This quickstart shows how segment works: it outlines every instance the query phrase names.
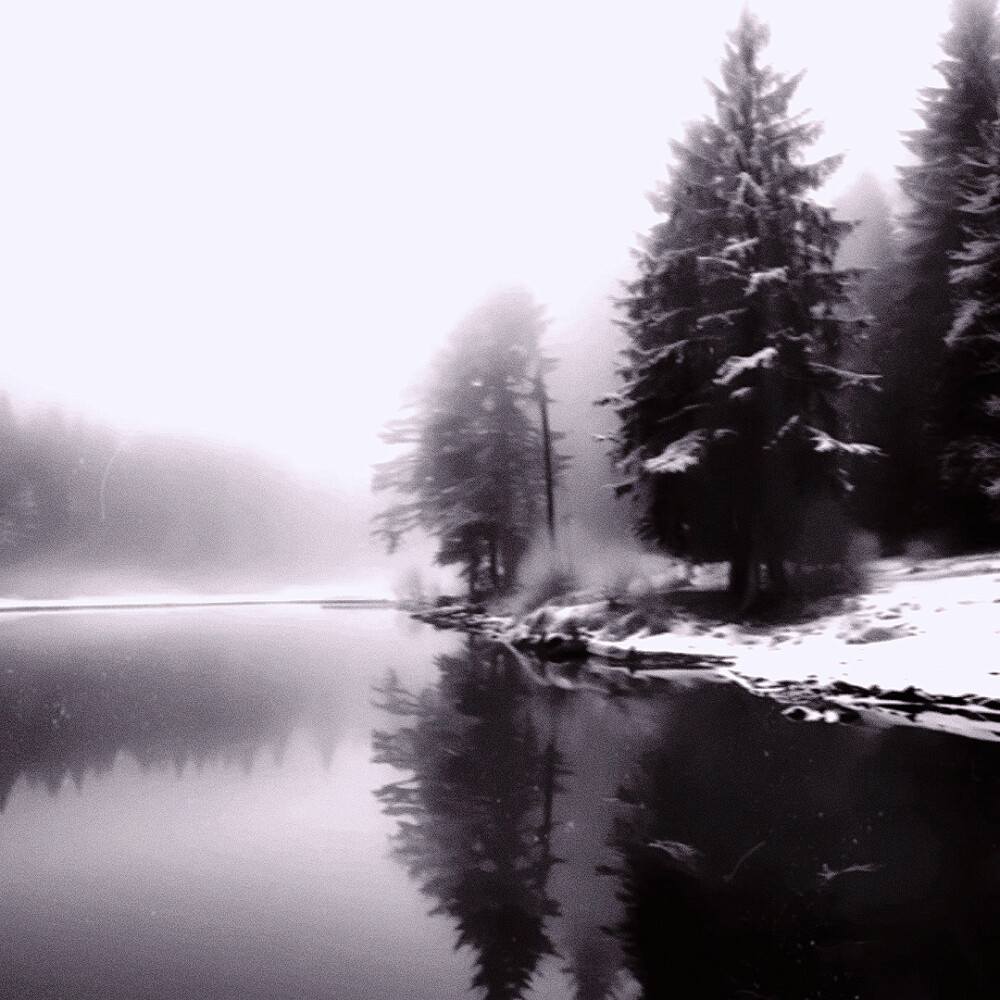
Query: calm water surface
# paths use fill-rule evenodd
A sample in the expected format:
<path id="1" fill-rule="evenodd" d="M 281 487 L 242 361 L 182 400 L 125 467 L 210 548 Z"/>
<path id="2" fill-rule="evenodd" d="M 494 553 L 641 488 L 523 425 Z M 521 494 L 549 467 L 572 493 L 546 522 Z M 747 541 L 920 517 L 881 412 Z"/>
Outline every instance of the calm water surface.
<path id="1" fill-rule="evenodd" d="M 596 998 L 996 997 L 1000 946 L 1000 756 L 997 745 L 890 723 L 793 723 L 775 705 L 711 674 L 678 674 L 665 681 L 593 678 L 540 667 L 500 647 L 419 626 L 392 612 L 273 608 L 39 615 L 5 618 L 0 627 L 0 983 L 4 996 L 87 998 Z"/>

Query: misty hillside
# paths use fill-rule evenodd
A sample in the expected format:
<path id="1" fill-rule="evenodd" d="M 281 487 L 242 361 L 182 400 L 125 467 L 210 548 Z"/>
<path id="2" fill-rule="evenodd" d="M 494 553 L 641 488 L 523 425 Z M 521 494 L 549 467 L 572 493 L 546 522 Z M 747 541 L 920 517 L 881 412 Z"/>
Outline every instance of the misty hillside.
<path id="1" fill-rule="evenodd" d="M 211 442 L 159 434 L 125 435 L 110 428 L 69 419 L 58 410 L 22 412 L 5 397 L 0 399 L 0 593 L 21 596 L 66 596 L 134 589 L 255 590 L 332 580 L 367 554 L 367 511 L 363 498 L 338 494 L 328 487 L 307 483 L 262 458 Z"/>

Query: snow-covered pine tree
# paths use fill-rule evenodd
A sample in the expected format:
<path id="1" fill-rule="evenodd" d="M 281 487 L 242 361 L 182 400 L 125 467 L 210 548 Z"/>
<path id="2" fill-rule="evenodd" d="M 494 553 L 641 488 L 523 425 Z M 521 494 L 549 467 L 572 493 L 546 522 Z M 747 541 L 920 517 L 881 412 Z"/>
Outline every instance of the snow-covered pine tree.
<path id="1" fill-rule="evenodd" d="M 438 540 L 437 561 L 443 565 L 460 564 L 473 594 L 507 589 L 514 583 L 518 567 L 538 527 L 546 492 L 546 463 L 539 408 L 540 380 L 549 363 L 541 354 L 540 339 L 544 324 L 542 307 L 523 289 L 507 289 L 491 297 L 459 323 L 408 416 L 389 425 L 383 437 L 389 443 L 407 446 L 408 450 L 376 469 L 372 487 L 394 492 L 399 499 L 376 518 L 376 531 L 392 550 L 405 533 L 419 527 Z M 557 476 L 565 460 L 554 455 L 554 472 Z"/>
<path id="2" fill-rule="evenodd" d="M 941 41 L 944 58 L 936 65 L 943 84 L 921 91 L 922 128 L 907 134 L 904 140 L 917 162 L 900 169 L 900 185 L 909 203 L 903 226 L 904 293 L 901 301 L 891 365 L 886 375 L 885 390 L 895 403 L 888 464 L 897 531 L 901 536 L 938 524 L 942 517 L 939 486 L 939 435 L 935 432 L 938 386 L 945 340 L 957 314 L 950 276 L 953 254 L 960 250 L 965 240 L 960 204 L 970 180 L 970 163 L 981 158 L 979 151 L 983 129 L 995 118 L 1000 84 L 1000 35 L 997 28 L 996 0 L 952 0 L 951 26 Z"/>
<path id="3" fill-rule="evenodd" d="M 788 78 L 759 63 L 769 30 L 746 11 L 726 45 L 719 86 L 712 86 L 716 113 L 688 127 L 684 140 L 673 145 L 675 163 L 650 200 L 663 218 L 636 252 L 638 275 L 620 302 L 629 341 L 619 373 L 624 385 L 609 399 L 620 419 L 617 452 L 623 475 L 621 490 L 633 490 L 639 502 L 642 534 L 683 555 L 730 560 L 730 589 L 743 609 L 751 608 L 764 588 L 779 592 L 785 588 L 785 562 L 792 556 L 807 502 L 836 491 L 845 484 L 844 461 L 875 449 L 841 440 L 833 397 L 843 388 L 863 384 L 867 378 L 836 367 L 840 344 L 861 324 L 848 293 L 848 275 L 834 269 L 833 258 L 846 227 L 808 196 L 837 167 L 839 157 L 806 164 L 802 151 L 816 139 L 821 127 L 788 110 L 801 76 Z"/>
<path id="4" fill-rule="evenodd" d="M 963 543 L 974 546 L 995 545 L 1000 541 L 1000 121 L 996 121 L 984 131 L 978 158 L 968 157 L 969 179 L 960 207 L 965 243 L 952 257 L 951 281 L 955 302 L 955 317 L 945 341 L 940 429 L 945 444 L 942 456 L 942 473 L 955 518 L 955 529 Z"/>

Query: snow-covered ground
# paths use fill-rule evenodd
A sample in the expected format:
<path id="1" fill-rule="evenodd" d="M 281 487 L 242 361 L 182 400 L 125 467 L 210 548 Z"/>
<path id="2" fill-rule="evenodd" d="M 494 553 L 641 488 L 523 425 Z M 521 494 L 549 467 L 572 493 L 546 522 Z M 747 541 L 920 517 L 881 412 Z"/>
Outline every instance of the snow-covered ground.
<path id="1" fill-rule="evenodd" d="M 993 559 L 932 560 L 919 566 L 885 562 L 876 569 L 873 591 L 852 601 L 846 610 L 794 628 L 782 628 L 764 637 L 731 626 L 726 639 L 739 650 L 734 668 L 742 675 L 777 680 L 812 680 L 824 686 L 838 680 L 854 686 L 898 691 L 913 687 L 934 695 L 971 695 L 1000 700 L 1000 557 Z"/>
<path id="2" fill-rule="evenodd" d="M 701 661 L 756 692 L 786 703 L 791 717 L 809 721 L 840 721 L 852 714 L 874 710 L 882 717 L 994 739 L 1000 738 L 1000 554 L 987 556 L 910 561 L 888 560 L 872 565 L 870 591 L 839 603 L 834 610 L 790 625 L 772 626 L 706 623 L 692 616 L 676 618 L 669 630 L 651 634 L 647 628 L 621 639 L 605 602 L 542 609 L 512 631 L 514 640 L 526 631 L 580 636 L 593 654 L 634 667 L 641 663 L 645 673 Z"/>
<path id="3" fill-rule="evenodd" d="M 690 616 L 674 622 L 668 631 L 650 635 L 647 628 L 624 638 L 609 639 L 609 613 L 602 602 L 549 608 L 534 616 L 550 632 L 577 632 L 587 637 L 595 652 L 617 658 L 654 659 L 658 654 L 679 653 L 708 659 L 725 658 L 738 673 L 774 680 L 810 680 L 823 684 L 839 680 L 855 685 L 900 689 L 913 686 L 934 694 L 957 695 L 972 693 L 1000 698 L 1000 657 L 997 652 L 1000 623 L 1000 555 L 990 558 L 935 559 L 912 565 L 901 560 L 879 562 L 873 568 L 870 592 L 847 600 L 834 612 L 792 624 L 772 626 L 730 624 L 710 625 Z"/>

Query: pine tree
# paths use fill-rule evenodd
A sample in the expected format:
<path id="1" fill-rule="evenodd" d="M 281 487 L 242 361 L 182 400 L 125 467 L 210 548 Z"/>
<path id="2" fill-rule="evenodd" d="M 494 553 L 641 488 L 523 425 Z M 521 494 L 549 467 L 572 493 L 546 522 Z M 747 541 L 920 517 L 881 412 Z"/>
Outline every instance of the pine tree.
<path id="1" fill-rule="evenodd" d="M 625 478 L 620 488 L 637 492 L 642 515 L 640 531 L 670 549 L 699 558 L 727 558 L 731 564 L 730 589 L 744 610 L 752 606 L 765 585 L 778 593 L 785 588 L 785 561 L 792 556 L 805 501 L 836 493 L 845 483 L 844 460 L 875 449 L 842 441 L 833 397 L 844 388 L 867 380 L 835 366 L 843 338 L 858 326 L 848 294 L 848 277 L 832 266 L 838 243 L 846 227 L 808 197 L 838 165 L 839 157 L 805 164 L 801 151 L 816 139 L 821 127 L 787 110 L 801 76 L 787 78 L 758 62 L 769 31 L 746 11 L 726 48 L 719 86 L 712 86 L 716 114 L 689 126 L 685 139 L 672 147 L 676 160 L 669 177 L 652 196 L 654 206 L 664 217 L 636 253 L 639 273 L 621 302 L 629 344 L 620 373 L 625 384 L 612 400 L 621 421 L 617 453 Z"/>
<path id="2" fill-rule="evenodd" d="M 409 416 L 389 426 L 385 440 L 410 447 L 406 453 L 376 469 L 373 488 L 393 490 L 402 498 L 379 516 L 376 530 L 392 549 L 406 532 L 418 526 L 438 540 L 438 563 L 462 565 L 471 593 L 508 590 L 515 582 L 517 569 L 538 528 L 547 491 L 546 444 L 542 425 L 545 419 L 543 375 L 550 363 L 541 355 L 542 310 L 529 293 L 515 288 L 494 296 L 460 323 Z M 552 463 L 556 476 L 564 461 L 556 454 Z"/>
<path id="3" fill-rule="evenodd" d="M 981 157 L 968 159 L 971 177 L 960 208 L 966 242 L 953 256 L 951 275 L 956 315 L 945 341 L 941 433 L 946 442 L 942 457 L 942 475 L 956 514 L 956 527 L 964 543 L 976 545 L 995 544 L 1000 540 L 1000 121 L 984 131 Z"/>
<path id="4" fill-rule="evenodd" d="M 894 514 L 899 535 L 938 525 L 943 516 L 938 481 L 937 389 L 946 337 L 955 319 L 955 300 L 950 279 L 952 256 L 960 250 L 965 239 L 960 201 L 970 182 L 970 162 L 979 158 L 982 131 L 996 115 L 998 92 L 998 37 L 995 0 L 953 0 L 950 29 L 942 39 L 943 60 L 936 66 L 944 84 L 921 91 L 923 128 L 906 135 L 906 144 L 918 162 L 900 169 L 900 184 L 910 206 L 904 220 L 905 290 L 897 323 L 893 370 L 886 382 L 886 392 L 894 401 L 889 458 Z"/>

